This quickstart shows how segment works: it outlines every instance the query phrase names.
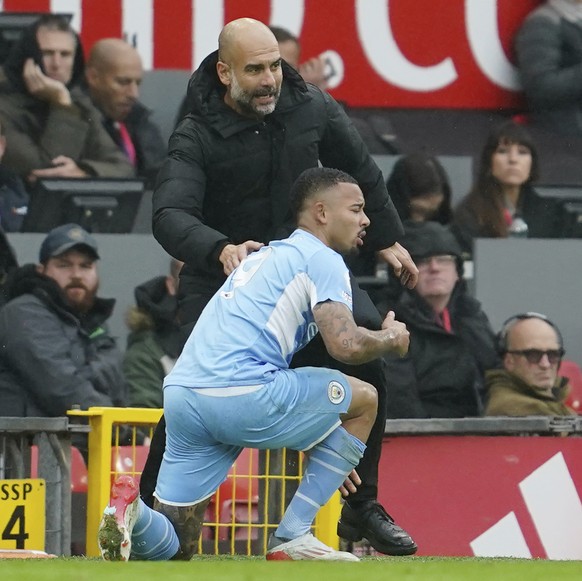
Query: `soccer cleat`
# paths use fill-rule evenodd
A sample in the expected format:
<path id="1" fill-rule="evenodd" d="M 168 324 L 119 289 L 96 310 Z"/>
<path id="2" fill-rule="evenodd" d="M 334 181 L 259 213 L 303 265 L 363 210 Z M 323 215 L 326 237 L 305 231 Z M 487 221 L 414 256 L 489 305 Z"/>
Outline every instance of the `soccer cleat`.
<path id="1" fill-rule="evenodd" d="M 128 561 L 131 550 L 131 533 L 138 516 L 139 498 L 139 487 L 133 478 L 123 474 L 117 478 L 112 485 L 109 505 L 105 508 L 98 532 L 98 542 L 103 559 L 109 561 Z"/>
<path id="2" fill-rule="evenodd" d="M 287 541 L 278 538 L 273 535 L 270 536 L 266 558 L 268 560 L 315 560 L 338 561 L 359 561 L 359 558 L 349 552 L 337 551 L 321 542 L 310 533 L 306 533 L 300 537 Z"/>

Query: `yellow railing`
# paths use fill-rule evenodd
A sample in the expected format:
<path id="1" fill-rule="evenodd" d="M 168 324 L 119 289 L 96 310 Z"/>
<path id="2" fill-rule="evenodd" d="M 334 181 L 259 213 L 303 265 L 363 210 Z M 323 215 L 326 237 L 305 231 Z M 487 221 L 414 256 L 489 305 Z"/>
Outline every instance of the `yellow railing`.
<path id="1" fill-rule="evenodd" d="M 269 533 L 275 529 L 284 511 L 286 504 L 296 488 L 303 472 L 303 455 L 287 450 L 265 451 L 245 450 L 234 465 L 225 483 L 219 488 L 207 510 L 199 547 L 199 553 L 264 554 Z M 68 415 L 87 417 L 90 425 L 88 448 L 89 452 L 88 474 L 86 551 L 88 556 L 98 556 L 97 535 L 98 527 L 104 507 L 108 504 L 111 481 L 122 472 L 139 478 L 147 450 L 143 443 L 148 442 L 162 413 L 161 409 L 92 407 L 87 411 L 71 411 Z M 339 492 L 318 512 L 313 533 L 325 543 L 335 548 L 340 547 L 335 527 L 341 510 Z"/>

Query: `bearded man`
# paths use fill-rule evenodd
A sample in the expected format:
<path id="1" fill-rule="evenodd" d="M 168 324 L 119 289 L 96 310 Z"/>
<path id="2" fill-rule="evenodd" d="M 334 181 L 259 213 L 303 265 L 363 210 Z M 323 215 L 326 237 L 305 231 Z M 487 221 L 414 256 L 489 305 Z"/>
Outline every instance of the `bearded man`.
<path id="1" fill-rule="evenodd" d="M 121 354 L 114 339 L 107 332 L 106 322 L 113 310 L 115 300 L 98 298 L 99 277 L 97 267 L 99 256 L 96 240 L 77 224 L 66 224 L 49 231 L 41 246 L 38 265 L 28 264 L 17 270 L 9 287 L 9 301 L 0 312 L 0 407 L 3 416 L 34 417 L 63 417 L 74 405 L 86 410 L 91 406 L 124 406 L 127 400 L 122 371 Z"/>

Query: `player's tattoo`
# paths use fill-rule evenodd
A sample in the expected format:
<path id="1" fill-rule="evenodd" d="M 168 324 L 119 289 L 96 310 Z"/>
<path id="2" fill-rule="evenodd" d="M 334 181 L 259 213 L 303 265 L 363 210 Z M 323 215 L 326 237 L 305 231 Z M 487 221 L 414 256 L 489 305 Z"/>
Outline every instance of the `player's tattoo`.
<path id="1" fill-rule="evenodd" d="M 317 326 L 323 336 L 332 336 L 338 338 L 341 345 L 346 349 L 351 349 L 354 341 L 357 337 L 357 328 L 353 322 L 350 311 L 344 304 L 335 302 L 328 301 L 317 305 L 313 311 L 316 318 Z"/>
<path id="2" fill-rule="evenodd" d="M 173 506 L 161 503 L 156 498 L 154 501 L 154 510 L 164 514 L 171 522 L 177 534 L 180 545 L 180 549 L 176 555 L 171 559 L 176 560 L 190 560 L 197 550 L 198 542 L 200 536 L 205 510 L 211 498 L 209 498 L 199 503 L 189 506 Z"/>
<path id="3" fill-rule="evenodd" d="M 389 351 L 395 351 L 403 355 L 408 351 L 408 335 L 404 325 L 396 321 L 392 324 L 378 330 L 370 330 L 357 325 L 349 308 L 343 303 L 331 301 L 326 301 L 316 305 L 313 310 L 314 319 L 331 356 L 343 362 L 355 364 L 360 364 L 380 356 Z"/>

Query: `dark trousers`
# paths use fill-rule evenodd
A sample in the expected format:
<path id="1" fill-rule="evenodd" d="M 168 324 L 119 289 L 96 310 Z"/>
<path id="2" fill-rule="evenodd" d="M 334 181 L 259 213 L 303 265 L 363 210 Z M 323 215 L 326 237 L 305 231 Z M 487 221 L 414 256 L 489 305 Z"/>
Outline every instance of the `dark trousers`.
<path id="1" fill-rule="evenodd" d="M 342 364 L 329 356 L 321 339 L 318 335 L 306 347 L 296 354 L 292 362 L 292 367 L 312 366 L 334 368 L 373 385 L 378 390 L 378 414 L 368 439 L 366 451 L 360 463 L 356 469 L 362 481 L 357 492 L 349 497 L 348 501 L 351 505 L 377 499 L 378 485 L 378 467 L 381 451 L 386 419 L 386 378 L 382 360 L 376 360 L 362 365 L 354 366 Z M 152 507 L 154 492 L 165 446 L 165 420 L 163 415 L 153 435 L 149 454 L 140 480 L 140 494 L 145 503 Z M 355 321 L 360 326 L 375 330 L 380 329 L 382 320 L 378 311 L 367 293 L 361 288 L 352 276 L 353 312 Z M 189 297 L 181 302 L 181 315 L 185 331 L 191 330 L 203 307 L 200 297 Z"/>

